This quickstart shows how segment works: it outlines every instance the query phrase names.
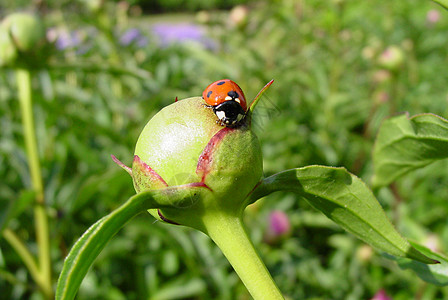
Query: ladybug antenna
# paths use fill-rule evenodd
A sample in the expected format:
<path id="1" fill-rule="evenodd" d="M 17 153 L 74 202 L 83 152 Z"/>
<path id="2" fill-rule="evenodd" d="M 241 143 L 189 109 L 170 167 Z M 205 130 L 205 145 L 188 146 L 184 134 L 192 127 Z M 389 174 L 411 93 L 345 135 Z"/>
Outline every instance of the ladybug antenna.
<path id="1" fill-rule="evenodd" d="M 274 81 L 274 79 L 273 79 L 267 83 L 258 93 L 252 101 L 249 107 L 249 112 L 252 113 L 254 109 L 261 97 L 264 92 L 271 86 Z"/>

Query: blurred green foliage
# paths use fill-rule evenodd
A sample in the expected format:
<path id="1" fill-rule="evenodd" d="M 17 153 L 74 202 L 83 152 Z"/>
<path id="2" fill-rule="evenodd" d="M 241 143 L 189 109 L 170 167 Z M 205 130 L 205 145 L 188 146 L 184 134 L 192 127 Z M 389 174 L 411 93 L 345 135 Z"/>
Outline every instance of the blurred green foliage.
<path id="1" fill-rule="evenodd" d="M 413 114 L 429 112 L 448 118 L 448 75 L 446 71 L 448 16 L 446 11 L 429 1 L 322 1 L 271 0 L 228 11 L 202 11 L 194 15 L 142 15 L 136 6 L 123 3 L 92 7 L 77 3 L 66 9 L 45 10 L 45 20 L 50 30 L 47 35 L 59 48 L 50 53 L 48 67 L 34 70 L 34 112 L 50 222 L 51 252 L 56 276 L 70 247 L 89 226 L 115 208 L 134 193 L 130 177 L 111 161 L 110 153 L 129 164 L 132 160 L 134 144 L 143 126 L 152 115 L 175 99 L 199 95 L 209 83 L 222 78 L 231 78 L 243 88 L 250 100 L 265 83 L 274 77 L 275 83 L 265 94 L 256 111 L 255 128 L 262 143 L 266 176 L 290 168 L 314 164 L 343 166 L 369 183 L 372 173 L 371 150 L 379 125 L 387 117 L 403 111 Z M 382 288 L 394 299 L 440 299 L 448 297 L 448 288 L 424 283 L 412 272 L 403 270 L 339 228 L 291 194 L 277 193 L 247 208 L 246 221 L 255 244 L 282 291 L 292 299 L 369 299 Z M 156 223 L 150 215 L 141 215 L 129 223 L 104 250 L 81 286 L 78 299 L 248 299 L 249 295 L 220 252 L 205 235 L 188 229 Z M 447 203 L 448 165 L 446 159 L 419 170 L 376 192 L 388 215 L 404 236 L 446 253 L 448 249 Z M 5 215 L 7 207 L 22 197 L 28 200 L 30 186 L 13 68 L 0 71 L 0 115 L 1 129 L 0 152 L 0 215 Z M 38 299 L 38 293 L 21 261 L 5 240 L 0 239 L 0 289 L 5 299 Z M 292 228 L 290 235 L 273 243 L 264 242 L 271 210 L 283 210 L 289 216 Z M 6 224 L 36 252 L 32 210 L 25 209 Z M 169 32 L 177 32 L 178 42 L 164 41 L 169 23 L 183 21 Z M 132 27 L 140 32 L 129 44 L 120 39 Z M 185 22 L 197 24 L 198 32 L 192 36 L 182 32 Z M 157 25 L 162 26 L 162 36 L 151 30 Z M 393 57 L 396 48 L 402 58 Z M 61 44 L 64 38 L 70 38 L 70 43 Z"/>

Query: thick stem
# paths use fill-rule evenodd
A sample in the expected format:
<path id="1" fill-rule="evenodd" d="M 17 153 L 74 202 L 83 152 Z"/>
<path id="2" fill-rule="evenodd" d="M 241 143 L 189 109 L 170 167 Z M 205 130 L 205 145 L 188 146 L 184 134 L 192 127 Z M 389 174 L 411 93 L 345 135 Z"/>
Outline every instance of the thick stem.
<path id="1" fill-rule="evenodd" d="M 40 280 L 37 282 L 47 299 L 51 299 L 53 294 L 52 290 L 51 271 L 50 248 L 49 244 L 48 219 L 45 209 L 44 192 L 39 158 L 38 153 L 36 137 L 34 127 L 34 122 L 32 106 L 32 99 L 31 76 L 30 71 L 26 69 L 16 69 L 16 77 L 21 110 L 26 152 L 29 165 L 32 187 L 36 194 L 36 201 L 34 206 L 35 224 L 36 233 L 39 252 L 39 270 Z"/>
<path id="2" fill-rule="evenodd" d="M 266 299 L 273 300 L 280 299 L 284 299 L 281 293 L 264 264 L 260 258 L 248 236 L 240 217 L 227 214 L 224 212 L 219 212 L 204 217 L 203 220 L 207 233 L 218 246 L 224 254 L 252 296 L 255 300 Z"/>

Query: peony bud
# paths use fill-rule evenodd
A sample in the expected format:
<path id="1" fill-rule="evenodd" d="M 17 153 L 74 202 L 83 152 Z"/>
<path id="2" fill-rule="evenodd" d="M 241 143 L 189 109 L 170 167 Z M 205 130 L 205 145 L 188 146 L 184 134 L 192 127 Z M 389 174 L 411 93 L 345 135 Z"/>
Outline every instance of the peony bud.
<path id="1" fill-rule="evenodd" d="M 239 126 L 235 128 L 224 127 L 217 124 L 217 117 L 211 108 L 207 107 L 203 99 L 198 97 L 178 101 L 164 108 L 151 119 L 143 130 L 136 144 L 134 160 L 131 173 L 136 191 L 140 192 L 146 189 L 158 189 L 170 186 L 195 187 L 199 186 L 204 188 L 205 192 L 200 201 L 192 204 L 191 208 L 155 210 L 149 212 L 157 218 L 175 223 L 187 225 L 201 229 L 198 223 L 201 216 L 211 210 L 223 210 L 235 215 L 241 214 L 247 204 L 244 199 L 254 188 L 262 177 L 262 159 L 261 150 L 258 140 L 250 128 L 250 116 Z"/>
<path id="2" fill-rule="evenodd" d="M 14 13 L 5 18 L 0 25 L 0 66 L 13 66 L 17 63 L 25 63 L 36 64 L 40 62 L 40 53 L 39 51 L 45 44 L 46 35 L 44 26 L 40 18 L 31 14 L 23 13 Z"/>
<path id="3" fill-rule="evenodd" d="M 2 23 L 1 25 L 0 23 L 0 66 L 8 66 L 14 64 L 17 58 L 18 54 L 17 50 L 10 37 L 10 35 L 7 27 Z"/>
<path id="4" fill-rule="evenodd" d="M 32 51 L 36 49 L 36 47 L 42 46 L 45 40 L 46 33 L 45 32 L 45 28 L 41 19 L 37 16 L 31 14 L 23 13 L 15 13 L 6 17 L 3 21 L 4 26 L 6 27 L 14 43 L 19 51 L 24 52 Z"/>

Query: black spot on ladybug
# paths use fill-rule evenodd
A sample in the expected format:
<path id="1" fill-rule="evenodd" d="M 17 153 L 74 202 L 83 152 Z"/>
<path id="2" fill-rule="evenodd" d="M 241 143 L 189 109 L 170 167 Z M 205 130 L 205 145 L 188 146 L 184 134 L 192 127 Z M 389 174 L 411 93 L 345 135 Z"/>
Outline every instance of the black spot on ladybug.
<path id="1" fill-rule="evenodd" d="M 211 97 L 210 96 L 212 93 L 212 91 L 210 91 L 207 93 L 207 97 Z"/>
<path id="2" fill-rule="evenodd" d="M 217 83 L 217 85 L 221 85 L 225 84 L 225 81 L 221 81 Z"/>
<path id="3" fill-rule="evenodd" d="M 232 90 L 233 91 L 229 91 L 227 95 L 233 98 L 234 99 L 239 97 L 238 93 L 237 92 Z"/>

